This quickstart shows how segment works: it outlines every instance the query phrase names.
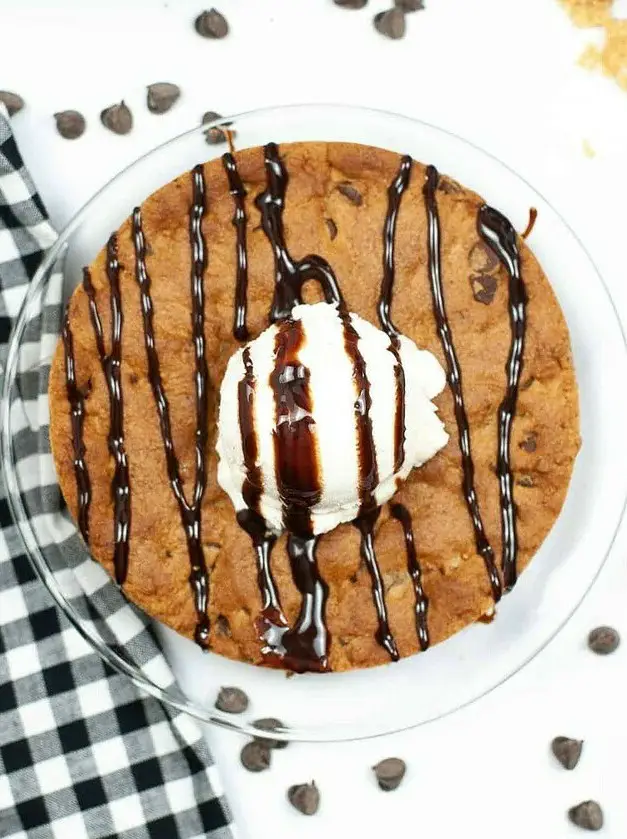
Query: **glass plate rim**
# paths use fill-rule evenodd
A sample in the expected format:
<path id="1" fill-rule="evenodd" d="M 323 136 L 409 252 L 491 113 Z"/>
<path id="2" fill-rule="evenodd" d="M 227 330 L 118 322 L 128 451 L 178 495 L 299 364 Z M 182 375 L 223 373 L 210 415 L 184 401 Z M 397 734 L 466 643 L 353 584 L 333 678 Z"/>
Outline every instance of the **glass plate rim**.
<path id="1" fill-rule="evenodd" d="M 67 600 L 42 555 L 20 495 L 15 473 L 10 431 L 10 384 L 19 353 L 18 337 L 21 333 L 33 299 L 42 283 L 72 234 L 102 195 L 138 164 L 171 144 L 215 126 L 220 126 L 248 118 L 269 117 L 274 113 L 325 110 L 359 113 L 365 116 L 391 118 L 422 127 L 457 140 L 507 170 L 547 204 L 576 242 L 596 275 L 601 290 L 614 315 L 622 341 L 623 352 L 627 357 L 627 336 L 613 298 L 597 266 L 578 234 L 544 195 L 524 177 L 494 154 L 457 133 L 423 120 L 384 109 L 338 103 L 298 103 L 257 108 L 223 117 L 181 132 L 150 149 L 127 165 L 95 192 L 62 229 L 34 275 L 10 336 L 4 369 L 0 365 L 1 403 L 0 428 L 0 457 L 8 504 L 29 561 L 58 606 L 81 636 L 102 659 L 117 672 L 126 676 L 139 688 L 168 706 L 189 715 L 203 723 L 208 723 L 249 735 L 258 735 L 258 729 L 246 722 L 233 722 L 224 715 L 203 708 L 192 700 L 182 701 L 171 695 L 168 688 L 161 688 L 112 650 L 89 628 Z M 571 620 L 596 583 L 613 548 L 627 509 L 627 494 L 621 506 L 605 553 L 588 586 L 564 618 L 539 647 L 532 652 L 513 670 L 482 692 L 458 706 L 413 724 L 407 724 L 382 732 L 361 734 L 349 731 L 344 735 L 330 737 L 296 729 L 277 730 L 272 733 L 276 739 L 303 742 L 349 742 L 374 739 L 421 727 L 446 718 L 480 701 L 514 677 L 547 648 Z"/>

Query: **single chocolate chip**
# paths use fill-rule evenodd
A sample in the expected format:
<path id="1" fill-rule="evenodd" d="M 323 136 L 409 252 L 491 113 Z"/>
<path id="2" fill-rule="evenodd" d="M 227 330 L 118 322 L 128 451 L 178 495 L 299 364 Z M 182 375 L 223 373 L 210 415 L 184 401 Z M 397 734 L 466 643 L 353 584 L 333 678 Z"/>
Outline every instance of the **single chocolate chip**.
<path id="1" fill-rule="evenodd" d="M 383 791 L 392 791 L 398 788 L 404 778 L 406 771 L 406 764 L 402 759 L 396 758 L 388 758 L 381 761 L 372 768 L 374 772 L 379 786 Z"/>
<path id="2" fill-rule="evenodd" d="M 229 33 L 229 26 L 225 17 L 213 7 L 211 10 L 203 11 L 196 19 L 194 25 L 197 33 L 203 37 L 214 39 L 222 39 Z"/>
<path id="3" fill-rule="evenodd" d="M 283 731 L 285 729 L 285 725 L 279 720 L 275 718 L 263 718 L 257 720 L 252 723 L 253 727 L 262 731 L 271 732 L 282 729 Z M 271 738 L 261 737 L 255 737 L 256 740 L 267 745 L 271 749 L 281 749 L 285 748 L 289 745 L 288 741 Z"/>
<path id="4" fill-rule="evenodd" d="M 86 120 L 80 112 L 73 110 L 66 110 L 66 111 L 55 113 L 54 116 L 58 132 L 64 139 L 77 139 L 84 133 L 86 126 Z"/>
<path id="5" fill-rule="evenodd" d="M 367 4 L 368 0 L 334 0 L 335 5 L 343 8 L 352 9 L 360 9 L 364 8 Z"/>
<path id="6" fill-rule="evenodd" d="M 406 31 L 405 16 L 403 9 L 395 7 L 386 11 L 376 14 L 374 18 L 374 25 L 377 31 L 384 36 L 394 40 L 400 39 L 404 37 Z"/>
<path id="7" fill-rule="evenodd" d="M 17 94 L 9 91 L 0 91 L 0 102 L 4 103 L 8 111 L 9 117 L 11 117 L 23 109 L 25 104 L 23 98 Z"/>
<path id="8" fill-rule="evenodd" d="M 601 655 L 607 655 L 612 653 L 617 649 L 620 644 L 620 637 L 618 632 L 611 627 L 605 626 L 601 626 L 594 629 L 589 633 L 588 640 L 588 647 L 595 653 Z"/>
<path id="9" fill-rule="evenodd" d="M 271 763 L 271 750 L 269 746 L 260 740 L 255 739 L 244 746 L 240 753 L 240 759 L 243 766 L 250 772 L 261 772 L 269 768 Z"/>
<path id="10" fill-rule="evenodd" d="M 136 385 L 138 383 L 139 379 L 138 375 L 136 373 L 132 372 L 129 377 L 129 380 L 132 385 Z"/>
<path id="11" fill-rule="evenodd" d="M 111 131 L 119 135 L 125 135 L 129 133 L 133 126 L 133 119 L 131 111 L 123 101 L 118 104 L 110 106 L 102 111 L 100 117 L 102 124 Z"/>
<path id="12" fill-rule="evenodd" d="M 555 737 L 551 744 L 551 749 L 555 757 L 565 769 L 572 770 L 576 767 L 582 754 L 583 742 L 578 740 L 562 736 Z"/>
<path id="13" fill-rule="evenodd" d="M 356 206 L 361 206 L 363 202 L 362 194 L 350 183 L 341 183 L 336 186 L 338 191 L 352 203 Z"/>
<path id="14" fill-rule="evenodd" d="M 215 704 L 216 708 L 226 713 L 237 714 L 243 713 L 248 708 L 249 702 L 247 694 L 242 690 L 236 687 L 222 687 L 219 692 Z"/>
<path id="15" fill-rule="evenodd" d="M 417 11 L 424 10 L 425 7 L 424 0 L 395 0 L 395 5 L 401 9 L 406 12 L 413 12 Z"/>
<path id="16" fill-rule="evenodd" d="M 470 276 L 470 281 L 473 294 L 475 300 L 485 305 L 491 304 L 495 296 L 497 288 L 497 279 L 489 274 L 484 274 Z"/>
<path id="17" fill-rule="evenodd" d="M 154 114 L 164 114 L 172 107 L 179 98 L 181 94 L 181 90 L 176 84 L 165 82 L 151 84 L 147 88 L 147 107 L 150 112 Z"/>
<path id="18" fill-rule="evenodd" d="M 469 265 L 472 270 L 476 272 L 490 272 L 499 265 L 499 261 L 492 249 L 482 242 L 476 242 L 469 251 L 468 256 Z"/>
<path id="19" fill-rule="evenodd" d="M 212 126 L 204 132 L 207 143 L 211 145 L 223 143 L 227 141 L 227 136 L 223 127 L 217 126 Z M 203 125 L 221 119 L 222 115 L 212 111 L 207 111 L 203 116 L 201 122 Z M 235 133 L 233 130 L 232 132 L 233 136 Z M 224 123 L 225 127 L 228 123 Z"/>
<path id="20" fill-rule="evenodd" d="M 532 431 L 518 446 L 523 450 L 528 453 L 532 453 L 536 451 L 537 447 L 537 439 L 536 435 Z"/>
<path id="21" fill-rule="evenodd" d="M 338 231 L 336 223 L 330 218 L 325 218 L 325 221 L 331 241 L 333 241 L 337 236 Z"/>
<path id="22" fill-rule="evenodd" d="M 529 475 L 521 475 L 517 480 L 517 484 L 521 486 L 530 488 L 534 486 L 533 478 Z"/>
<path id="23" fill-rule="evenodd" d="M 453 194 L 458 193 L 462 191 L 462 186 L 458 182 L 451 178 L 447 176 L 441 176 L 438 183 L 437 189 L 441 191 L 446 194 Z"/>
<path id="24" fill-rule="evenodd" d="M 216 621 L 216 630 L 218 634 L 228 637 L 232 637 L 229 620 L 223 615 L 219 614 Z"/>
<path id="25" fill-rule="evenodd" d="M 588 800 L 573 807 L 568 811 L 568 815 L 571 822 L 575 825 L 583 829 L 593 831 L 598 831 L 603 827 L 604 821 L 603 811 L 597 801 Z"/>
<path id="26" fill-rule="evenodd" d="M 287 795 L 289 802 L 300 812 L 305 815 L 313 815 L 318 811 L 320 802 L 320 793 L 314 781 L 309 784 L 299 784 L 291 786 L 288 790 Z"/>

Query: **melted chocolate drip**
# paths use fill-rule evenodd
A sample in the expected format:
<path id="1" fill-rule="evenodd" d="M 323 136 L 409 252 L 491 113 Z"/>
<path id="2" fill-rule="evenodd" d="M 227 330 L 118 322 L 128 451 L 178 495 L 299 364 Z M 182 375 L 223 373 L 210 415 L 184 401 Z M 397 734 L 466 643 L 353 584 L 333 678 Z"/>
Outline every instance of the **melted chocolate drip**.
<path id="1" fill-rule="evenodd" d="M 372 581 L 372 593 L 378 619 L 378 628 L 375 636 L 377 641 L 388 653 L 392 660 L 396 662 L 400 658 L 396 644 L 389 625 L 383 582 L 374 547 L 374 528 L 380 513 L 381 507 L 374 507 L 367 511 L 360 512 L 354 523 L 361 533 L 361 556 L 368 568 Z"/>
<path id="2" fill-rule="evenodd" d="M 129 543 L 131 520 L 131 494 L 128 461 L 124 439 L 124 417 L 121 372 L 121 347 L 123 323 L 119 276 L 120 270 L 118 259 L 117 235 L 113 234 L 108 241 L 106 270 L 110 288 L 111 324 L 111 349 L 108 355 L 105 348 L 104 334 L 96 303 L 95 294 L 89 270 L 85 268 L 83 274 L 83 287 L 88 297 L 90 314 L 100 361 L 109 393 L 110 415 L 108 438 L 108 449 L 115 462 L 114 475 L 110 486 L 114 503 L 114 567 L 116 580 L 120 586 L 126 581 L 128 570 Z"/>
<path id="3" fill-rule="evenodd" d="M 275 368 L 269 379 L 275 395 L 276 414 L 274 442 L 275 450 L 275 470 L 277 486 L 283 505 L 283 520 L 288 533 L 288 552 L 295 584 L 302 596 L 301 610 L 296 625 L 282 636 L 283 662 L 295 670 L 325 670 L 328 666 L 329 633 L 324 620 L 328 588 L 320 576 L 316 559 L 317 538 L 312 533 L 311 509 L 321 498 L 321 481 L 316 439 L 313 430 L 312 402 L 309 387 L 309 370 L 300 362 L 299 353 L 304 341 L 304 334 L 301 321 L 288 321 L 280 325 L 276 336 L 275 355 Z"/>
<path id="4" fill-rule="evenodd" d="M 236 250 L 237 264 L 233 334 L 237 341 L 248 341 L 249 334 L 246 323 L 247 309 L 248 269 L 247 242 L 247 216 L 245 206 L 247 192 L 238 171 L 234 156 L 230 152 L 223 155 L 222 160 L 229 184 L 229 189 L 235 204 L 235 211 L 232 222 L 236 230 Z"/>
<path id="5" fill-rule="evenodd" d="M 412 171 L 413 162 L 411 156 L 403 156 L 397 176 L 388 188 L 388 207 L 383 234 L 383 278 L 378 305 L 378 313 L 382 327 L 390 337 L 398 337 L 400 333 L 393 323 L 390 316 L 395 276 L 395 236 L 397 219 L 402 197 L 409 184 Z"/>
<path id="6" fill-rule="evenodd" d="M 65 315 L 62 331 L 62 337 L 64 348 L 66 384 L 66 391 L 70 407 L 72 432 L 73 460 L 77 490 L 78 514 L 79 530 L 86 544 L 89 544 L 89 511 L 91 500 L 91 487 L 89 475 L 85 459 L 85 449 L 83 433 L 85 410 L 85 400 L 83 392 L 77 385 L 76 376 L 76 367 L 73 346 L 73 337 L 69 321 L 69 310 Z"/>
<path id="7" fill-rule="evenodd" d="M 461 370 L 454 345 L 452 333 L 445 306 L 444 292 L 440 272 L 440 230 L 439 217 L 435 193 L 437 188 L 439 176 L 434 166 L 428 166 L 423 189 L 428 223 L 428 246 L 429 272 L 433 301 L 433 309 L 438 333 L 447 365 L 447 376 L 453 399 L 462 461 L 463 477 L 462 487 L 473 526 L 477 551 L 483 558 L 490 581 L 493 597 L 496 602 L 500 599 L 502 592 L 501 583 L 495 563 L 493 550 L 487 538 L 480 512 L 474 482 L 474 466 L 471 450 L 470 428 L 464 402 Z"/>
<path id="8" fill-rule="evenodd" d="M 399 656 L 394 639 L 390 630 L 382 578 L 374 547 L 374 526 L 381 510 L 376 503 L 374 492 L 379 480 L 379 476 L 370 413 L 371 405 L 370 386 L 366 370 L 366 365 L 358 346 L 359 336 L 352 324 L 350 316 L 346 311 L 340 311 L 340 317 L 343 322 L 345 350 L 353 365 L 353 376 L 357 393 L 355 406 L 357 446 L 359 461 L 359 476 L 360 510 L 354 523 L 361 533 L 361 555 L 371 575 L 373 600 L 377 614 L 378 626 L 376 637 L 378 642 L 386 649 L 393 660 L 398 660 Z"/>
<path id="9" fill-rule="evenodd" d="M 168 475 L 179 509 L 186 536 L 191 569 L 189 579 L 197 615 L 195 640 L 202 647 L 206 647 L 209 635 L 209 621 L 207 615 L 209 580 L 202 546 L 201 531 L 201 506 L 206 484 L 206 452 L 208 417 L 208 373 L 205 355 L 204 324 L 204 274 L 206 266 L 206 251 L 201 225 L 205 209 L 205 189 L 202 165 L 193 170 L 193 199 L 189 226 L 192 255 L 191 287 L 192 293 L 192 330 L 195 354 L 196 414 L 196 463 L 193 499 L 191 504 L 186 501 L 172 434 L 169 407 L 162 380 L 156 344 L 153 317 L 153 306 L 150 290 L 150 280 L 146 265 L 146 245 L 141 220 L 141 211 L 137 207 L 133 214 L 133 236 L 136 258 L 136 277 L 140 290 L 149 379 L 156 404 L 165 451 Z"/>
<path id="10" fill-rule="evenodd" d="M 255 624 L 260 639 L 265 645 L 261 652 L 265 655 L 283 654 L 282 638 L 287 628 L 287 622 L 283 613 L 270 564 L 271 553 L 277 538 L 268 528 L 262 516 L 251 508 L 237 512 L 237 523 L 251 536 L 257 559 L 257 578 L 262 600 L 262 611 Z"/>
<path id="11" fill-rule="evenodd" d="M 321 498 L 320 472 L 316 440 L 313 430 L 315 423 L 312 413 L 313 408 L 309 386 L 310 371 L 299 361 L 299 353 L 304 340 L 302 322 L 289 320 L 280 326 L 276 335 L 275 354 L 275 367 L 269 381 L 274 391 L 276 410 L 274 441 L 276 482 L 283 505 L 284 525 L 289 532 L 305 537 L 312 534 L 310 510 Z"/>
<path id="12" fill-rule="evenodd" d="M 415 597 L 415 613 L 417 634 L 421 650 L 425 651 L 430 645 L 427 619 L 429 602 L 423 588 L 421 571 L 417 556 L 413 531 L 411 514 L 405 506 L 399 503 L 390 504 L 391 515 L 400 522 L 403 528 L 407 554 L 408 570 L 413 582 Z"/>
<path id="13" fill-rule="evenodd" d="M 404 460 L 405 416 L 405 376 L 400 354 L 399 332 L 391 319 L 391 309 L 395 277 L 395 251 L 396 225 L 402 197 L 410 183 L 413 161 L 410 156 L 403 156 L 397 175 L 388 188 L 388 208 L 384 225 L 383 238 L 383 276 L 378 306 L 379 319 L 382 327 L 391 339 L 390 351 L 395 357 L 396 398 L 395 419 L 395 450 L 394 472 L 400 471 Z"/>
<path id="14" fill-rule="evenodd" d="M 321 672 L 329 669 L 328 656 L 330 641 L 330 633 L 326 623 L 325 612 L 328 595 L 328 586 L 319 573 L 316 556 L 317 536 L 303 536 L 289 531 L 288 538 L 288 550 L 294 581 L 302 597 L 301 609 L 294 628 L 288 630 L 282 635 L 283 664 L 296 672 L 314 671 Z"/>
<path id="15" fill-rule="evenodd" d="M 252 511 L 259 512 L 259 503 L 263 488 L 263 478 L 261 470 L 257 462 L 258 458 L 258 443 L 255 425 L 254 406 L 255 390 L 256 384 L 250 350 L 247 346 L 243 352 L 242 358 L 245 370 L 244 378 L 238 383 L 238 414 L 244 462 L 246 469 L 246 477 L 243 484 L 242 493 L 245 503 Z"/>
<path id="16" fill-rule="evenodd" d="M 479 211 L 478 230 L 487 246 L 491 248 L 509 273 L 509 314 L 512 339 L 506 367 L 507 379 L 506 394 L 499 408 L 498 417 L 498 438 L 497 471 L 499 482 L 503 549 L 502 564 L 505 587 L 509 590 L 515 585 L 517 578 L 517 560 L 518 546 L 516 524 L 516 512 L 513 497 L 513 479 L 510 460 L 511 430 L 516 411 L 519 386 L 522 371 L 526 326 L 526 310 L 527 296 L 521 272 L 521 265 L 516 233 L 510 222 L 497 210 L 484 205 Z"/>
<path id="17" fill-rule="evenodd" d="M 267 180 L 267 189 L 257 197 L 255 202 L 261 214 L 262 227 L 272 246 L 275 265 L 275 287 L 270 316 L 271 323 L 288 318 L 295 305 L 302 302 L 302 287 L 309 280 L 316 280 L 321 286 L 326 302 L 343 305 L 343 300 L 337 280 L 329 263 L 320 256 L 310 255 L 299 261 L 294 261 L 287 248 L 284 231 L 283 216 L 288 179 L 288 175 L 279 155 L 278 146 L 270 142 L 264 149 Z"/>

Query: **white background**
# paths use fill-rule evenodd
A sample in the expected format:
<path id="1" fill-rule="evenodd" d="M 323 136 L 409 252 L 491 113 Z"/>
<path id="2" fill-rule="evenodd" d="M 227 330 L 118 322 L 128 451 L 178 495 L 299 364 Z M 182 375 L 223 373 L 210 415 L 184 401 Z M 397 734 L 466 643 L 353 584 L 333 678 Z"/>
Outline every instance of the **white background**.
<path id="1" fill-rule="evenodd" d="M 555 0 L 427 0 L 428 10 L 409 16 L 406 40 L 390 43 L 372 30 L 371 16 L 386 4 L 373 0 L 363 12 L 340 10 L 327 0 L 215 0 L 231 21 L 232 35 L 222 43 L 196 37 L 191 24 L 203 2 L 108 2 L 0 0 L 0 88 L 19 91 L 29 107 L 13 121 L 18 142 L 56 225 L 61 227 L 100 186 L 128 163 L 158 143 L 196 123 L 205 110 L 233 113 L 263 105 L 317 101 L 368 105 L 410 114 L 465 136 L 515 168 L 547 197 L 579 234 L 609 286 L 622 315 L 627 321 L 627 209 L 627 94 L 609 80 L 577 68 L 576 59 L 594 33 L 575 30 Z M 227 732 L 207 732 L 242 836 L 251 839 L 307 837 L 464 837 L 488 839 L 565 839 L 583 834 L 565 820 L 567 807 L 589 797 L 601 800 L 606 813 L 605 837 L 627 837 L 627 808 L 624 785 L 627 744 L 627 643 L 614 657 L 595 657 L 586 648 L 586 632 L 600 622 L 616 625 L 627 638 L 627 532 L 623 529 L 603 574 L 573 620 L 534 662 L 487 698 L 445 720 L 409 733 L 366 742 L 338 745 L 293 745 L 275 754 L 273 770 L 258 776 L 246 773 L 237 763 L 241 739 Z M 170 114 L 156 118 L 143 108 L 146 83 L 175 80 L 184 89 L 183 97 Z M 376 788 L 369 766 L 389 755 L 403 756 L 409 764 L 408 778 L 397 792 L 385 795 Z M 321 810 L 314 819 L 301 817 L 284 802 L 287 785 L 315 778 L 322 792 Z M 98 123 L 100 109 L 122 98 L 135 110 L 136 127 L 129 137 L 114 137 Z M 586 739 L 581 765 L 570 774 L 559 767 L 549 753 L 550 740 L 559 733 Z M 56 136 L 51 114 L 68 107 L 84 111 L 90 124 L 85 137 L 71 143 Z M 584 155 L 584 139 L 597 152 L 593 160 Z"/>

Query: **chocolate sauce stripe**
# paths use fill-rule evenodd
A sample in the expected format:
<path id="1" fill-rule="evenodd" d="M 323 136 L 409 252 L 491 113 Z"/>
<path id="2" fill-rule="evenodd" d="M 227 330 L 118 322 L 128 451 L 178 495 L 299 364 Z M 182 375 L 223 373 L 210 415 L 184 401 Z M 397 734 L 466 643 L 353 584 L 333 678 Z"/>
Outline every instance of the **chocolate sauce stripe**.
<path id="1" fill-rule="evenodd" d="M 234 155 L 229 152 L 223 155 L 222 160 L 235 206 L 235 210 L 232 223 L 236 231 L 236 256 L 237 264 L 234 306 L 233 336 L 240 341 L 248 341 L 249 334 L 246 323 L 247 313 L 248 267 L 247 242 L 247 217 L 245 203 L 247 192 L 238 171 Z"/>
<path id="2" fill-rule="evenodd" d="M 487 538 L 481 516 L 474 483 L 474 465 L 472 457 L 470 431 L 463 395 L 462 374 L 455 348 L 451 328 L 446 311 L 440 264 L 440 228 L 437 201 L 435 197 L 439 176 L 434 166 L 428 166 L 423 190 L 428 226 L 428 250 L 429 276 L 432 294 L 434 315 L 438 334 L 447 365 L 447 378 L 453 398 L 462 463 L 463 478 L 462 488 L 474 530 L 477 551 L 483 558 L 490 581 L 493 596 L 496 602 L 500 599 L 502 592 L 501 582 L 495 563 L 493 550 Z"/>
<path id="3" fill-rule="evenodd" d="M 355 524 L 361 532 L 361 554 L 371 576 L 373 601 L 376 609 L 378 624 L 377 639 L 388 652 L 393 661 L 398 659 L 398 652 L 389 625 L 383 582 L 374 547 L 373 531 L 380 509 L 375 502 L 374 491 L 379 481 L 379 474 L 370 413 L 371 407 L 370 385 L 367 374 L 366 363 L 359 349 L 359 336 L 352 323 L 350 314 L 341 309 L 339 315 L 343 326 L 345 351 L 353 366 L 353 378 L 356 390 L 355 417 L 356 448 L 358 453 L 360 504 L 360 509 Z"/>
<path id="4" fill-rule="evenodd" d="M 115 462 L 114 474 L 111 485 L 114 508 L 114 565 L 116 582 L 121 585 L 126 581 L 128 570 L 129 547 L 131 520 L 131 491 L 128 461 L 124 438 L 124 409 L 121 370 L 121 348 L 123 325 L 123 316 L 119 278 L 120 270 L 118 259 L 117 235 L 113 234 L 107 242 L 106 271 L 110 289 L 111 325 L 111 346 L 109 354 L 106 353 L 102 323 L 99 314 L 89 268 L 85 268 L 83 274 L 83 286 L 88 298 L 90 315 L 101 365 L 106 382 L 109 395 L 110 416 L 108 438 L 108 449 Z"/>
<path id="5" fill-rule="evenodd" d="M 429 647 L 430 641 L 428 627 L 428 611 L 429 601 L 422 584 L 422 574 L 416 551 L 411 514 L 405 506 L 399 503 L 392 503 L 390 507 L 391 514 L 402 526 L 405 542 L 407 557 L 408 571 L 413 583 L 415 598 L 416 629 L 421 650 L 425 651 Z"/>
<path id="6" fill-rule="evenodd" d="M 168 475 L 173 493 L 178 504 L 182 523 L 186 535 L 190 564 L 189 584 L 192 590 L 197 618 L 195 640 L 202 647 L 207 646 L 209 631 L 207 612 L 209 589 L 208 574 L 202 545 L 201 524 L 201 506 L 206 484 L 206 456 L 208 409 L 208 374 L 206 362 L 204 332 L 204 276 L 206 264 L 206 247 L 202 231 L 202 220 L 205 210 L 205 187 L 202 166 L 198 166 L 192 172 L 192 187 L 193 197 L 189 222 L 190 245 L 192 252 L 191 281 L 192 311 L 192 334 L 195 358 L 196 417 L 196 463 L 193 502 L 189 504 L 185 496 L 172 434 L 169 406 L 162 380 L 154 326 L 154 310 L 150 289 L 150 279 L 146 264 L 146 245 L 139 207 L 134 210 L 132 223 L 136 277 L 140 290 L 142 314 L 149 378 L 157 410 L 164 447 Z"/>
<path id="7" fill-rule="evenodd" d="M 89 544 L 89 513 L 91 501 L 91 485 L 85 457 L 86 451 L 84 441 L 85 400 L 83 394 L 77 385 L 76 374 L 76 364 L 73 343 L 73 337 L 69 321 L 69 309 L 63 321 L 62 336 L 64 351 L 66 387 L 67 396 L 70 407 L 72 436 L 73 460 L 77 492 L 78 518 L 79 530 L 86 544 Z"/>
<path id="8" fill-rule="evenodd" d="M 510 590 L 517 581 L 517 561 L 518 547 L 515 506 L 513 496 L 513 479 L 510 460 L 511 430 L 516 411 L 520 378 L 522 373 L 526 327 L 526 309 L 527 297 L 522 275 L 516 232 L 509 221 L 498 211 L 485 205 L 479 210 L 478 225 L 479 233 L 486 244 L 494 253 L 507 270 L 509 277 L 509 313 L 511 333 L 511 343 L 506 367 L 507 379 L 506 393 L 498 411 L 497 471 L 499 480 L 502 536 L 502 565 L 505 587 Z"/>

